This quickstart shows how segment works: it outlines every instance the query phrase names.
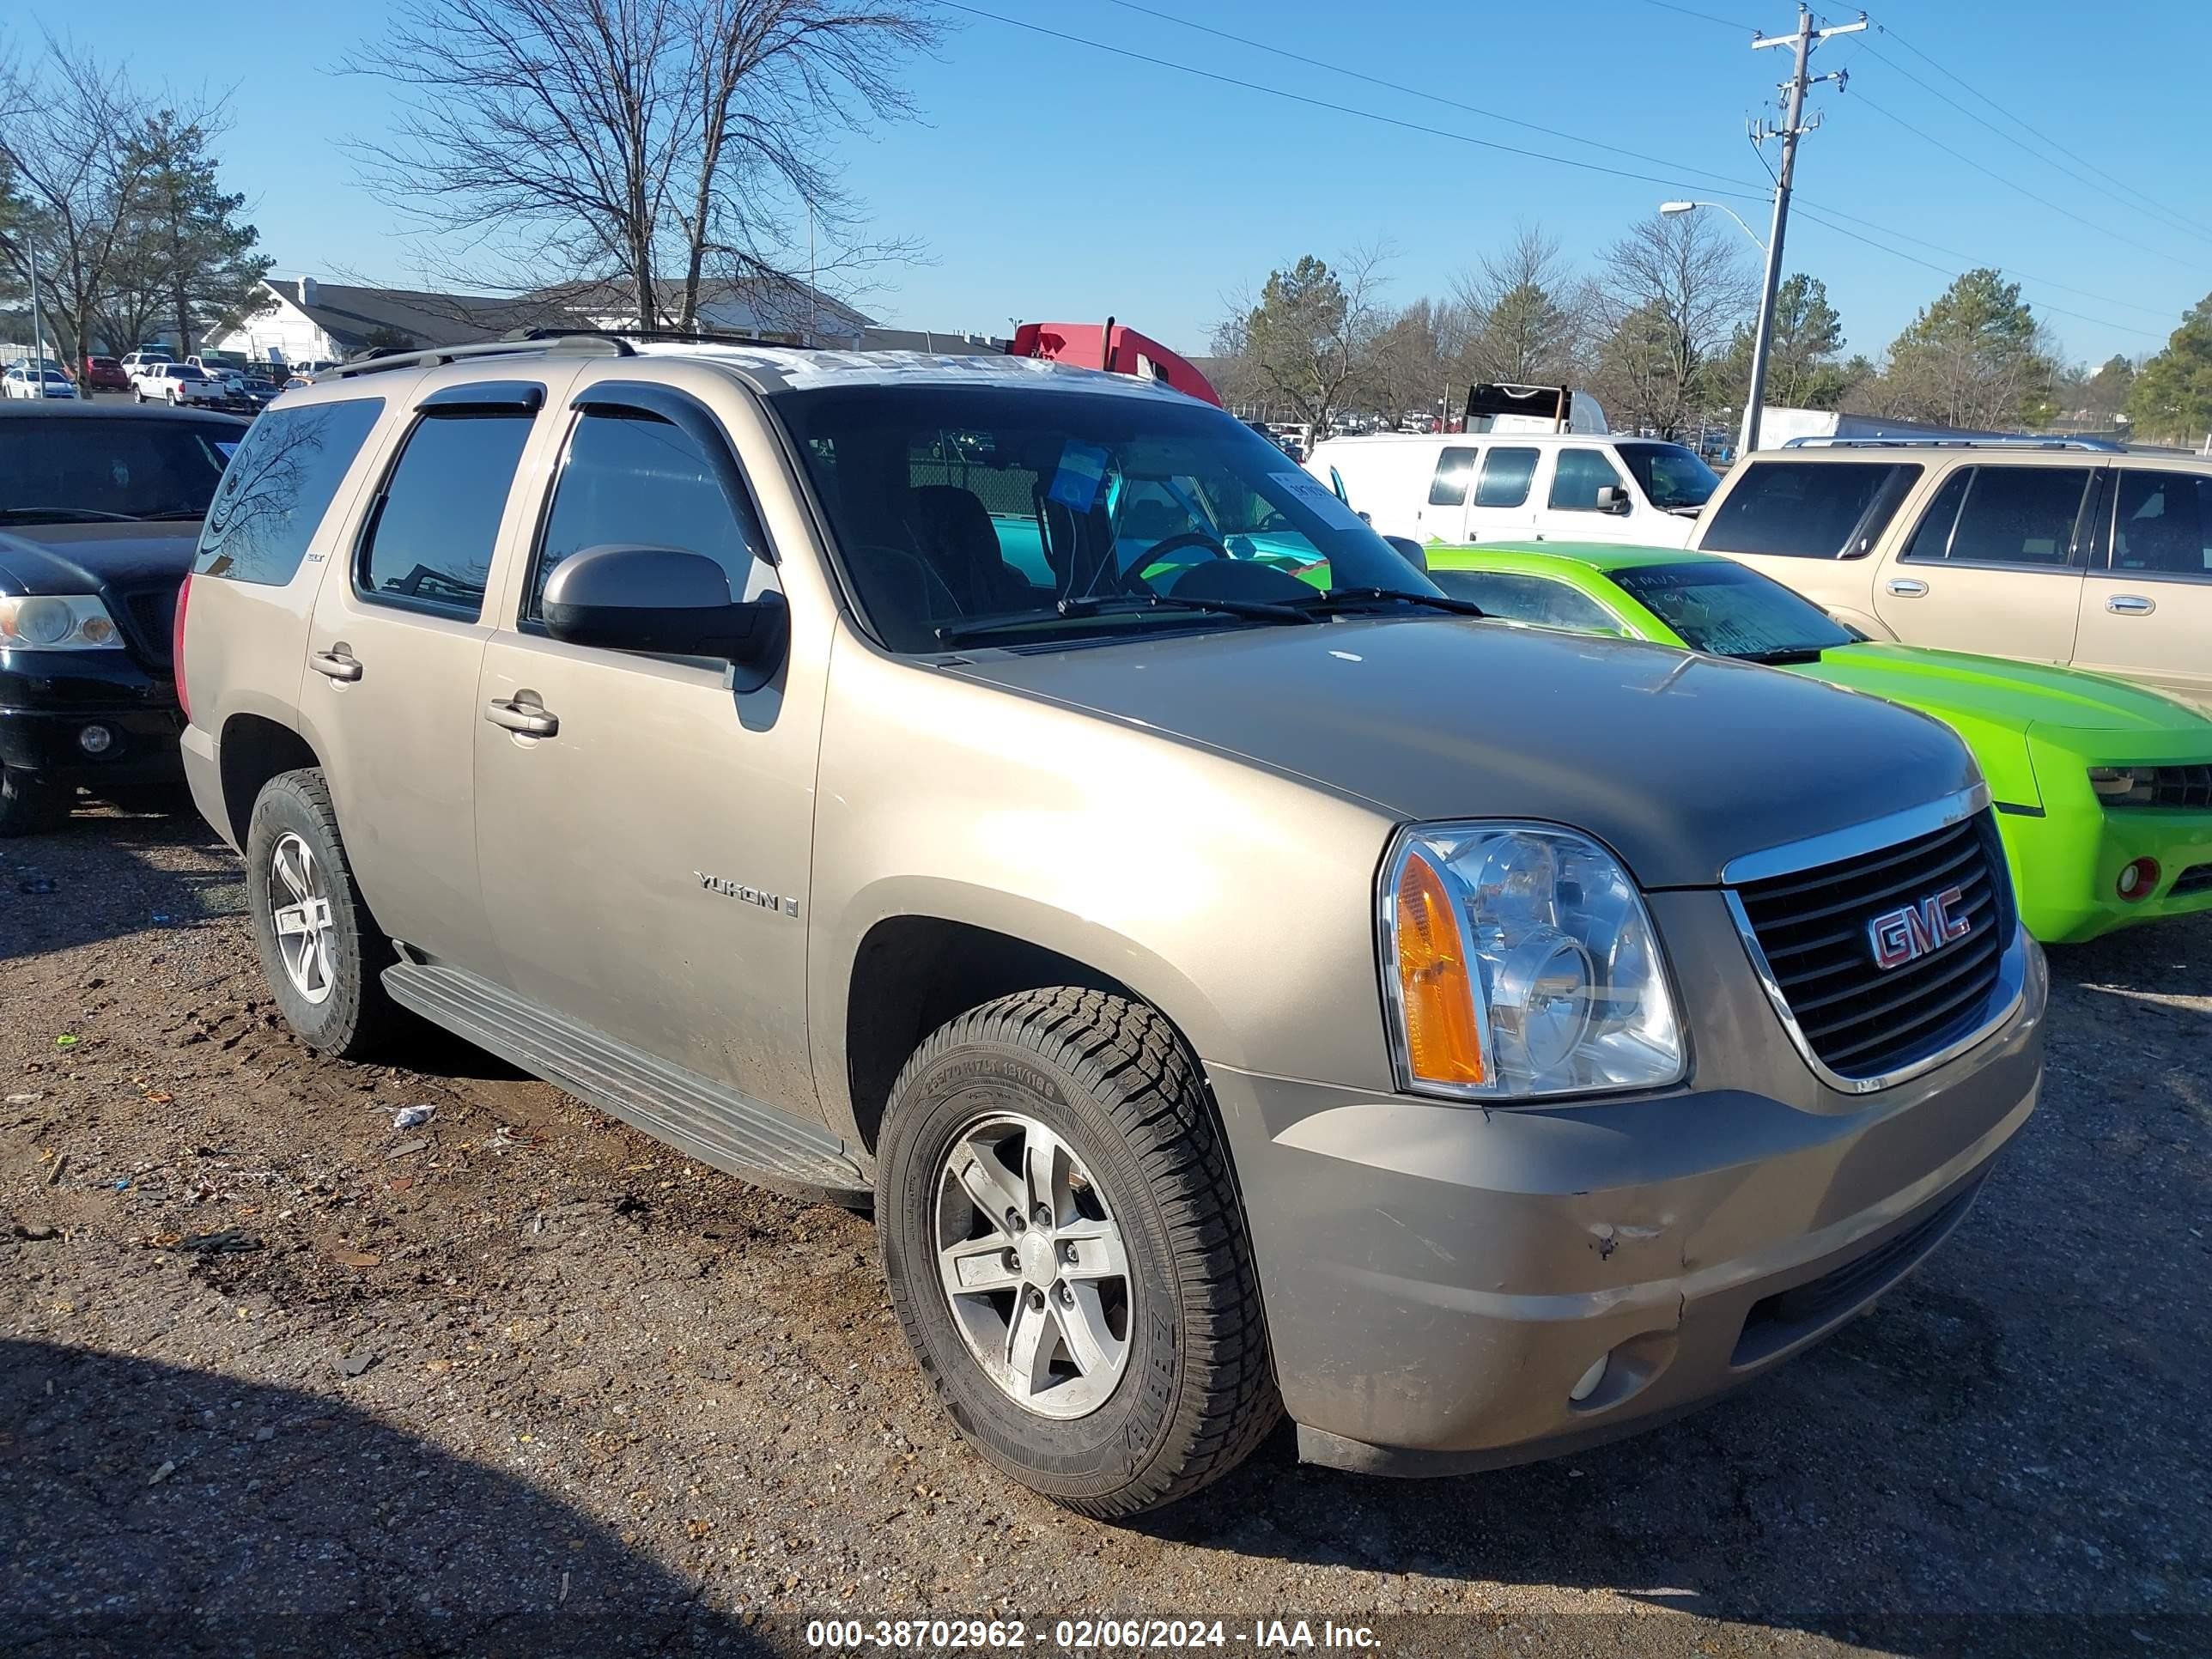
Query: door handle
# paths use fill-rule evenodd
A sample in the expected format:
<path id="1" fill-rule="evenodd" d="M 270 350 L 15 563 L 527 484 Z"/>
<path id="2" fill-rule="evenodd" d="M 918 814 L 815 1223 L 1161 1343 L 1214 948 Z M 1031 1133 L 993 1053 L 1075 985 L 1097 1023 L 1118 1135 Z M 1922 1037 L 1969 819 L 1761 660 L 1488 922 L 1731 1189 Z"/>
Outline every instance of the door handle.
<path id="1" fill-rule="evenodd" d="M 2150 614 L 2157 609 L 2154 601 L 2145 596 L 2125 593 L 2111 595 L 2106 601 L 2106 609 L 2111 612 L 2122 615 L 2136 616 Z"/>
<path id="2" fill-rule="evenodd" d="M 557 718 L 540 707 L 522 704 L 514 701 L 495 700 L 486 705 L 485 718 L 491 723 L 505 729 L 532 737 L 550 737 L 557 733 L 559 727 Z"/>
<path id="3" fill-rule="evenodd" d="M 1906 578 L 1893 578 L 1887 580 L 1886 586 L 1888 592 L 1897 597 L 1915 598 L 1925 596 L 1929 591 L 1928 584 L 1921 580 Z"/>
<path id="4" fill-rule="evenodd" d="M 316 672 L 333 680 L 349 683 L 361 681 L 364 672 L 362 664 L 352 655 L 343 642 L 331 651 L 310 653 L 307 665 Z"/>

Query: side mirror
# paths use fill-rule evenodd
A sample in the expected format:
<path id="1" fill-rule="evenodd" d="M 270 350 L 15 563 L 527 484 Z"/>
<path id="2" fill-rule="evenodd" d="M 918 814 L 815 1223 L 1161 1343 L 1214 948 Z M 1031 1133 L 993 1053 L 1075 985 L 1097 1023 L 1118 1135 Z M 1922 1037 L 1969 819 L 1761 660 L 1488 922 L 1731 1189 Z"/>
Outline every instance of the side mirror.
<path id="1" fill-rule="evenodd" d="M 1425 574 L 1428 571 L 1428 561 L 1425 549 L 1422 544 L 1407 537 L 1389 535 L 1382 538 L 1403 557 L 1413 568 Z"/>
<path id="2" fill-rule="evenodd" d="M 1595 494 L 1595 504 L 1597 511 L 1615 515 L 1625 515 L 1631 511 L 1632 503 L 1626 489 L 1619 485 L 1600 486 Z"/>
<path id="3" fill-rule="evenodd" d="M 732 602 L 724 568 L 702 555 L 675 548 L 605 544 L 580 550 L 556 565 L 546 585 L 540 609 L 550 636 L 567 643 L 641 653 L 721 659 L 732 664 L 733 689 L 751 691 L 766 684 L 781 663 L 788 637 L 787 609 L 781 593 L 769 591 L 752 602 Z"/>

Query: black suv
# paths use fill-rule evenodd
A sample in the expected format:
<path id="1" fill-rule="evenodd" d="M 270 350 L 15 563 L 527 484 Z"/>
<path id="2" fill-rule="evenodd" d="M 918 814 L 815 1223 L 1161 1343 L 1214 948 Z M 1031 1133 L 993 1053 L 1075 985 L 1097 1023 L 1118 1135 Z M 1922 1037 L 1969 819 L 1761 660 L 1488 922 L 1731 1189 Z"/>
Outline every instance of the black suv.
<path id="1" fill-rule="evenodd" d="M 191 565 L 201 520 L 247 422 L 213 413 L 81 404 L 0 404 L 0 837 L 50 827 L 70 811 L 80 788 L 127 805 L 153 799 L 182 776 L 176 739 L 182 723 L 171 672 L 173 622 L 179 588 Z"/>

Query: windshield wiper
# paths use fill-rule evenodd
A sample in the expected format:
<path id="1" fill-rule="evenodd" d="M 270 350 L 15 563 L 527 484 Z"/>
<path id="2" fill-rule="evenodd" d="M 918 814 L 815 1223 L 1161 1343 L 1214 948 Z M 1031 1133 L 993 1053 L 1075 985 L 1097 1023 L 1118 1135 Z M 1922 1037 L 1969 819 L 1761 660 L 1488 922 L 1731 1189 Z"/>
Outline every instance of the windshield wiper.
<path id="1" fill-rule="evenodd" d="M 1327 616 L 1377 604 L 1402 603 L 1423 605 L 1462 616 L 1480 617 L 1487 614 L 1474 601 L 1438 594 L 1431 594 L 1376 586 L 1343 588 L 1285 603 L 1310 616 Z"/>
<path id="2" fill-rule="evenodd" d="M 1061 599 L 1051 612 L 1030 611 L 940 626 L 934 631 L 941 642 L 952 646 L 989 635 L 1102 617 L 1143 615 L 1158 611 L 1214 613 L 1249 619 L 1292 623 L 1317 623 L 1321 617 L 1305 609 L 1304 601 L 1285 604 L 1225 599 L 1201 600 L 1168 595 L 1116 595 Z"/>
<path id="3" fill-rule="evenodd" d="M 0 508 L 0 522 L 138 522 L 137 515 L 79 507 L 14 507 Z"/>
<path id="4" fill-rule="evenodd" d="M 207 508 L 185 506 L 164 508 L 138 515 L 142 521 L 176 521 L 205 519 Z"/>
<path id="5" fill-rule="evenodd" d="M 1822 650 L 1811 647 L 1781 647 L 1764 651 L 1729 653 L 1735 659 L 1771 665 L 1785 665 L 1816 663 L 1821 660 Z"/>

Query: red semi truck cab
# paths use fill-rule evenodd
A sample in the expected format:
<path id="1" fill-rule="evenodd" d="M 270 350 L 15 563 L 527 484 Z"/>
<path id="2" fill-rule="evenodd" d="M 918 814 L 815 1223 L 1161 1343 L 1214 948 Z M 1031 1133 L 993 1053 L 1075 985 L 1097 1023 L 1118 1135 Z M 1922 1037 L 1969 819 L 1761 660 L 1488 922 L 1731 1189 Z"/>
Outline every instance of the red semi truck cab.
<path id="1" fill-rule="evenodd" d="M 1192 364 L 1164 345 L 1109 318 L 1105 324 L 1046 322 L 1019 324 L 1008 349 L 1009 355 L 1047 359 L 1161 381 L 1175 389 L 1218 407 L 1222 401 L 1206 380 Z"/>

